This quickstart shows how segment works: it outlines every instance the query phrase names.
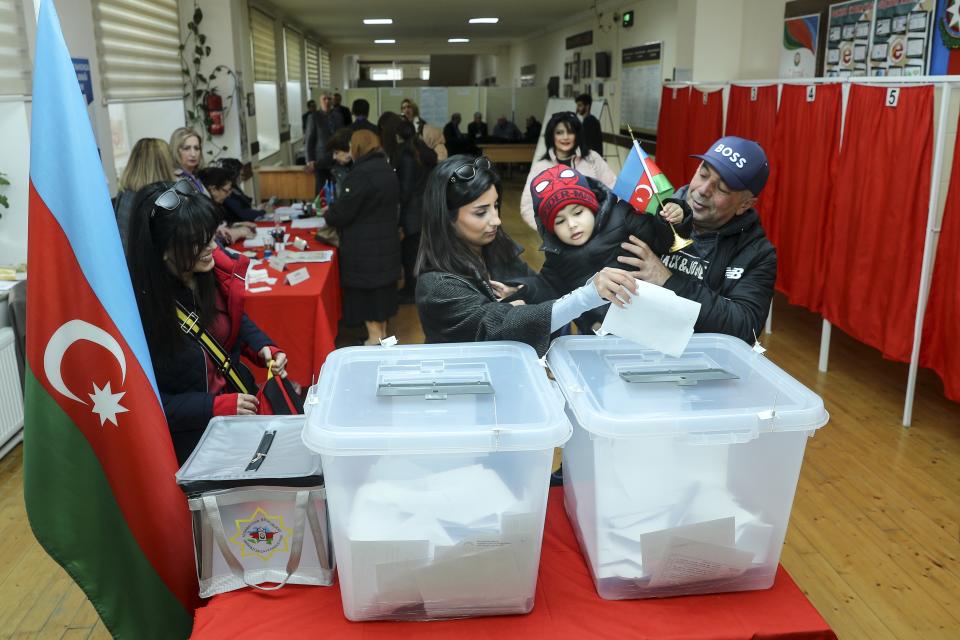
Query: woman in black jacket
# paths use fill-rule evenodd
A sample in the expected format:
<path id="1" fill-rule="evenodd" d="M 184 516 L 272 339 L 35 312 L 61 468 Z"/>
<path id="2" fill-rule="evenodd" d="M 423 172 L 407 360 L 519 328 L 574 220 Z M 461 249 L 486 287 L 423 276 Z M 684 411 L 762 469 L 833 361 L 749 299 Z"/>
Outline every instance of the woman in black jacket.
<path id="1" fill-rule="evenodd" d="M 391 161 L 396 170 L 400 186 L 400 224 L 403 235 L 401 248 L 404 277 L 404 286 L 400 293 L 401 301 L 407 304 L 413 303 L 416 284 L 415 267 L 421 236 L 423 198 L 428 176 L 437 163 L 437 154 L 424 143 L 417 135 L 413 124 L 405 120 L 401 120 L 397 129 L 398 145 L 391 156 Z"/>
<path id="2" fill-rule="evenodd" d="M 343 192 L 324 215 L 328 223 L 338 228 L 340 236 L 339 260 L 344 322 L 349 325 L 365 324 L 368 332 L 367 345 L 375 345 L 387 335 L 387 320 L 397 313 L 398 302 L 396 286 L 401 266 L 398 224 L 399 187 L 397 177 L 381 148 L 378 136 L 371 131 L 359 130 L 353 133 L 350 143 L 351 155 L 354 160 L 353 168 L 343 181 Z"/>
<path id="3" fill-rule="evenodd" d="M 501 228 L 499 213 L 502 191 L 500 180 L 487 158 L 458 155 L 445 160 L 430 174 L 424 199 L 422 240 L 417 263 L 418 278 L 416 297 L 418 311 L 427 342 L 459 342 L 514 340 L 530 344 L 541 356 L 546 353 L 551 334 L 585 312 L 610 301 L 621 306 L 636 289 L 633 276 L 617 268 L 605 268 L 584 285 L 558 300 L 551 287 L 534 274 L 520 258 L 518 247 Z"/>

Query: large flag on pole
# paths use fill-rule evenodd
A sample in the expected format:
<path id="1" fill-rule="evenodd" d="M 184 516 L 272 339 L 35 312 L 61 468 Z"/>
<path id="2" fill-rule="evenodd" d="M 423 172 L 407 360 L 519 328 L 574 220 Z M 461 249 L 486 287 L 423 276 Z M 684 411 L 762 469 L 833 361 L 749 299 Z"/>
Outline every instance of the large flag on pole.
<path id="1" fill-rule="evenodd" d="M 658 200 L 654 195 L 654 190 L 660 200 L 673 196 L 674 190 L 667 177 L 657 166 L 643 150 L 635 140 L 633 147 L 613 188 L 613 192 L 621 199 L 630 202 L 634 209 L 640 212 L 655 214 L 660 206 Z"/>
<path id="2" fill-rule="evenodd" d="M 176 459 L 167 428 L 92 129 L 52 0 L 43 0 L 38 17 L 33 95 L 29 205 L 26 406 L 24 445 L 24 493 L 31 528 L 43 547 L 79 583 L 111 633 L 120 638 L 175 638 L 189 636 L 198 589 L 192 552 L 191 522 L 185 499 L 175 483 Z"/>

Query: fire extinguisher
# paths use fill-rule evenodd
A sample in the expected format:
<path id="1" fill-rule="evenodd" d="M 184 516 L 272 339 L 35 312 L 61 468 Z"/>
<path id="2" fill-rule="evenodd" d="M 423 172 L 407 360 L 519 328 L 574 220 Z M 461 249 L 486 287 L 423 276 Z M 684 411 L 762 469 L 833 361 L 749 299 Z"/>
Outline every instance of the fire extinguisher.
<path id="1" fill-rule="evenodd" d="M 208 132 L 212 135 L 222 135 L 225 129 L 223 121 L 223 109 L 222 98 L 214 90 L 206 94 L 204 101 L 204 109 L 207 113 L 206 126 Z"/>

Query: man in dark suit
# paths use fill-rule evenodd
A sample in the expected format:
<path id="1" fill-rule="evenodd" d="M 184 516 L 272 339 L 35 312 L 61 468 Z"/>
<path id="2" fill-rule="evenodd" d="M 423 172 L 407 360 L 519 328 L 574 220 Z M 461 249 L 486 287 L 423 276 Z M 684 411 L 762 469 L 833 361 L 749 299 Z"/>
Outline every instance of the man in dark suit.
<path id="1" fill-rule="evenodd" d="M 369 117 L 370 103 L 365 99 L 360 98 L 353 101 L 351 110 L 354 120 L 349 129 L 355 131 L 361 129 L 367 129 L 379 135 L 380 131 L 376 124 L 369 122 Z"/>
<path id="2" fill-rule="evenodd" d="M 342 96 L 338 93 L 333 93 L 333 110 L 339 113 L 343 122 L 344 126 L 348 126 L 352 123 L 351 110 L 342 105 Z"/>
<path id="3" fill-rule="evenodd" d="M 304 132 L 305 142 L 305 152 L 307 163 L 307 170 L 313 172 L 316 177 L 317 193 L 331 176 L 330 171 L 332 165 L 332 154 L 326 147 L 328 139 L 340 128 L 344 126 L 341 114 L 332 108 L 331 96 L 326 92 L 320 95 L 320 109 L 309 114 Z"/>
<path id="4" fill-rule="evenodd" d="M 592 97 L 588 94 L 582 94 L 576 97 L 576 105 L 577 115 L 581 118 L 582 124 L 582 136 L 588 148 L 594 151 L 602 157 L 603 155 L 603 146 L 601 125 L 598 119 L 590 113 L 592 105 Z"/>
<path id="5" fill-rule="evenodd" d="M 479 112 L 475 112 L 473 121 L 468 126 L 468 136 L 474 143 L 484 141 L 488 136 L 488 131 L 487 124 L 482 121 L 482 114 Z"/>

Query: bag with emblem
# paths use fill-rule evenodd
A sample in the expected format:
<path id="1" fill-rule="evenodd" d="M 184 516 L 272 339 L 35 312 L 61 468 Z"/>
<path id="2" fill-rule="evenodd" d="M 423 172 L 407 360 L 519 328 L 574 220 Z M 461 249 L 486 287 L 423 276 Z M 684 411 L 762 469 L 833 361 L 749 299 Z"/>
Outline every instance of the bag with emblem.
<path id="1" fill-rule="evenodd" d="M 289 583 L 322 586 L 332 585 L 335 564 L 331 545 L 323 479 L 319 455 L 306 448 L 301 439 L 303 416 L 225 416 L 212 419 L 197 446 L 175 477 L 187 497 L 191 511 L 200 597 L 204 598 L 248 586 L 263 590 L 276 590 Z"/>

